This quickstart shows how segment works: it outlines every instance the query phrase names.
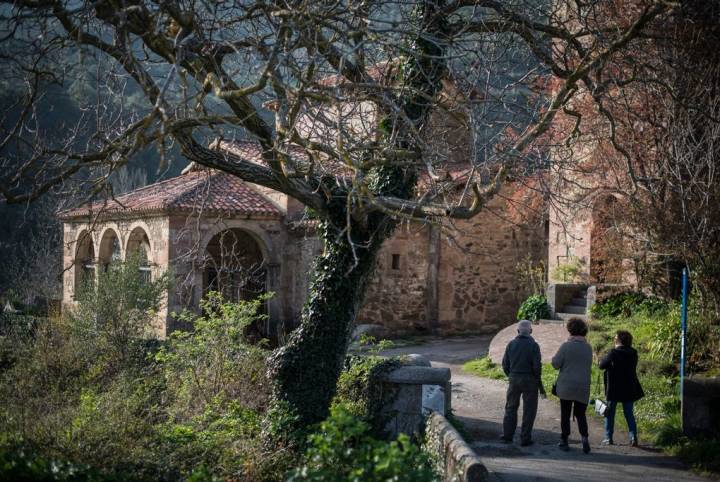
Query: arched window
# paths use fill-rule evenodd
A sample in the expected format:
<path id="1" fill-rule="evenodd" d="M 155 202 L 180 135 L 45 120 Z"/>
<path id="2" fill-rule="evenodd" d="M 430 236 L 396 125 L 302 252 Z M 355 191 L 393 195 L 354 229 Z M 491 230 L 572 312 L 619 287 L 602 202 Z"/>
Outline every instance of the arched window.
<path id="1" fill-rule="evenodd" d="M 254 299 L 266 291 L 266 270 L 263 253 L 261 247 L 252 235 L 240 229 L 227 229 L 215 235 L 207 245 L 204 261 L 204 292 L 211 291 L 218 291 L 227 299 L 233 301 L 249 300 Z"/>
<path id="2" fill-rule="evenodd" d="M 98 260 L 103 269 L 107 270 L 110 265 L 121 261 L 121 251 L 119 239 L 114 230 L 108 228 L 104 233 L 100 243 Z"/>
<path id="3" fill-rule="evenodd" d="M 91 235 L 88 231 L 84 231 L 77 237 L 76 250 L 74 262 L 75 293 L 78 293 L 86 283 L 94 283 L 96 266 L 95 261 L 95 251 Z"/>
<path id="4" fill-rule="evenodd" d="M 139 259 L 139 270 L 142 276 L 145 281 L 150 281 L 151 279 L 152 266 L 150 256 L 150 246 L 149 239 L 146 233 L 141 227 L 137 227 L 130 233 L 127 244 L 126 251 L 126 259 L 130 256 L 137 256 Z"/>

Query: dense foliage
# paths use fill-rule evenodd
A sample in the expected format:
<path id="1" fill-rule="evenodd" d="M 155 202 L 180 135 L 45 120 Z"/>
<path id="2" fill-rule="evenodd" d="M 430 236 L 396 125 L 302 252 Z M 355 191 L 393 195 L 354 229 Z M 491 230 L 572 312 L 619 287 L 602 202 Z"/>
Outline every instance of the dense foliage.
<path id="1" fill-rule="evenodd" d="M 405 435 L 401 434 L 396 441 L 388 442 L 373 438 L 370 434 L 370 425 L 356 417 L 351 409 L 343 404 L 336 404 L 332 407 L 330 417 L 320 425 L 318 432 L 310 436 L 310 446 L 307 451 L 304 465 L 293 472 L 289 479 L 290 482 L 308 481 L 323 482 L 346 481 L 350 482 L 397 481 L 429 482 L 437 480 L 429 456 L 425 453 Z"/>
<path id="2" fill-rule="evenodd" d="M 419 480 L 433 480 L 426 457 L 418 445 L 404 437 L 392 443 L 381 439 L 385 423 L 380 410 L 393 394 L 385 393 L 378 377 L 400 364 L 398 360 L 372 356 L 348 358 L 341 376 L 332 417 L 319 426 L 298 430 L 297 415 L 286 405 L 271 401 L 266 362 L 269 352 L 264 342 L 252 344 L 246 339 L 247 327 L 265 315 L 258 314 L 267 296 L 248 302 L 228 303 L 217 293 L 209 293 L 201 302 L 201 314 L 185 312 L 176 316 L 194 330 L 174 332 L 164 341 L 150 339 L 150 330 L 168 280 L 164 275 L 151 282 L 143 277 L 136 259 L 100 270 L 96 281 L 80 290 L 77 306 L 60 317 L 45 319 L 13 315 L 3 321 L 0 337 L 0 426 L 0 480 L 94 481 L 133 480 L 141 481 L 210 480 L 282 481 L 301 461 L 303 450 L 308 448 L 303 469 L 294 470 L 294 480 L 397 480 L 403 474 L 413 474 Z"/>
<path id="3" fill-rule="evenodd" d="M 3 428 L 0 440 L 3 451 L 0 478 L 22 478 L 54 480 L 103 480 L 115 477 L 121 480 L 209 480 L 214 477 L 250 480 L 278 480 L 294 465 L 297 456 L 283 447 L 263 447 L 261 433 L 270 388 L 264 373 L 268 351 L 260 345 L 251 345 L 244 339 L 244 329 L 258 317 L 257 312 L 262 300 L 244 303 L 225 303 L 218 294 L 212 294 L 202 303 L 203 315 L 182 314 L 183 320 L 194 324 L 193 332 L 176 332 L 162 343 L 147 336 L 167 282 L 165 275 L 151 282 L 145 281 L 134 260 L 98 272 L 97 282 L 79 292 L 77 307 L 62 316 L 34 323 L 30 332 L 16 329 L 2 334 L 1 344 L 6 360 L 0 373 L 0 423 Z"/>
<path id="4" fill-rule="evenodd" d="M 518 320 L 524 320 L 536 321 L 540 319 L 548 319 L 550 316 L 550 310 L 545 296 L 540 294 L 535 294 L 527 298 L 521 305 L 518 310 L 517 317 Z"/>

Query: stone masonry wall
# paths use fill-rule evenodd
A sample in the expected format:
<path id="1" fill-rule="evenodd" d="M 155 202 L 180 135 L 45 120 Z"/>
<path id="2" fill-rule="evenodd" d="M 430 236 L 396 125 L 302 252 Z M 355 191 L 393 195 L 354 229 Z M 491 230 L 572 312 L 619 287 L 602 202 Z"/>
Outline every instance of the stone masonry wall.
<path id="1" fill-rule="evenodd" d="M 543 225 L 539 222 L 529 225 L 519 225 L 508 222 L 504 199 L 497 197 L 478 216 L 467 221 L 456 223 L 457 230 L 452 239 L 444 239 L 441 248 L 439 272 L 439 330 L 443 333 L 457 333 L 474 332 L 493 333 L 516 321 L 517 309 L 528 294 L 522 285 L 517 272 L 517 264 L 529 255 L 535 262 L 544 260 L 547 252 Z"/>
<path id="2" fill-rule="evenodd" d="M 358 316 L 357 323 L 370 323 L 383 325 L 394 335 L 411 332 L 435 331 L 442 334 L 485 333 L 495 332 L 514 322 L 518 307 L 527 295 L 517 273 L 516 265 L 529 255 L 536 263 L 547 259 L 546 229 L 541 221 L 520 225 L 509 222 L 505 198 L 497 197 L 479 214 L 471 220 L 455 223 L 456 228 L 452 234 L 439 236 L 434 241 L 429 227 L 404 224 L 384 245 L 379 256 L 374 277 L 369 285 L 365 303 Z M 431 248 L 433 241 L 437 255 L 433 255 Z M 437 263 L 434 275 L 431 263 Z"/>
<path id="3" fill-rule="evenodd" d="M 426 307 L 428 260 L 428 249 L 429 229 L 423 226 L 403 224 L 397 230 L 394 236 L 385 242 L 379 254 L 373 279 L 368 286 L 365 302 L 357 318 L 357 323 L 370 323 L 384 325 L 393 332 L 427 331 L 431 328 L 426 318 Z"/>

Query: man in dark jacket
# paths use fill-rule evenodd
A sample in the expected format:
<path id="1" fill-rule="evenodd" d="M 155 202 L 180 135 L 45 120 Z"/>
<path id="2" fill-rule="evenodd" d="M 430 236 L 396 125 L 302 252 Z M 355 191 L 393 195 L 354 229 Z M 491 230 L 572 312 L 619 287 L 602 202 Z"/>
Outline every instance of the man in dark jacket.
<path id="1" fill-rule="evenodd" d="M 503 435 L 500 439 L 506 443 L 511 443 L 517 426 L 517 413 L 520 403 L 521 395 L 523 400 L 523 413 L 521 431 L 521 445 L 526 446 L 532 444 L 532 430 L 537 411 L 538 396 L 541 385 L 541 356 L 539 346 L 531 336 L 532 326 L 529 320 L 521 320 L 518 324 L 518 336 L 507 345 L 502 363 L 503 370 L 509 379 L 509 385 L 507 391 L 505 413 L 503 423 Z"/>
<path id="2" fill-rule="evenodd" d="M 607 445 L 613 445 L 614 420 L 617 404 L 622 404 L 630 435 L 630 445 L 638 446 L 637 427 L 633 411 L 635 402 L 645 395 L 638 379 L 636 371 L 638 362 L 638 353 L 632 346 L 632 335 L 627 331 L 619 330 L 615 337 L 615 347 L 599 362 L 599 368 L 604 370 L 605 393 L 608 401 L 608 407 L 605 419 L 605 439 L 603 443 Z"/>

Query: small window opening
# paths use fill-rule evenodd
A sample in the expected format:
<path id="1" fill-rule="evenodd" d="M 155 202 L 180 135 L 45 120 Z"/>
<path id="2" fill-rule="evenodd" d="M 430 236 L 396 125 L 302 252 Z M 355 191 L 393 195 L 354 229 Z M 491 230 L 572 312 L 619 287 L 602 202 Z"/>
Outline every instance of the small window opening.
<path id="1" fill-rule="evenodd" d="M 394 270 L 399 270 L 400 268 L 400 254 L 394 254 L 392 255 L 391 268 Z"/>

